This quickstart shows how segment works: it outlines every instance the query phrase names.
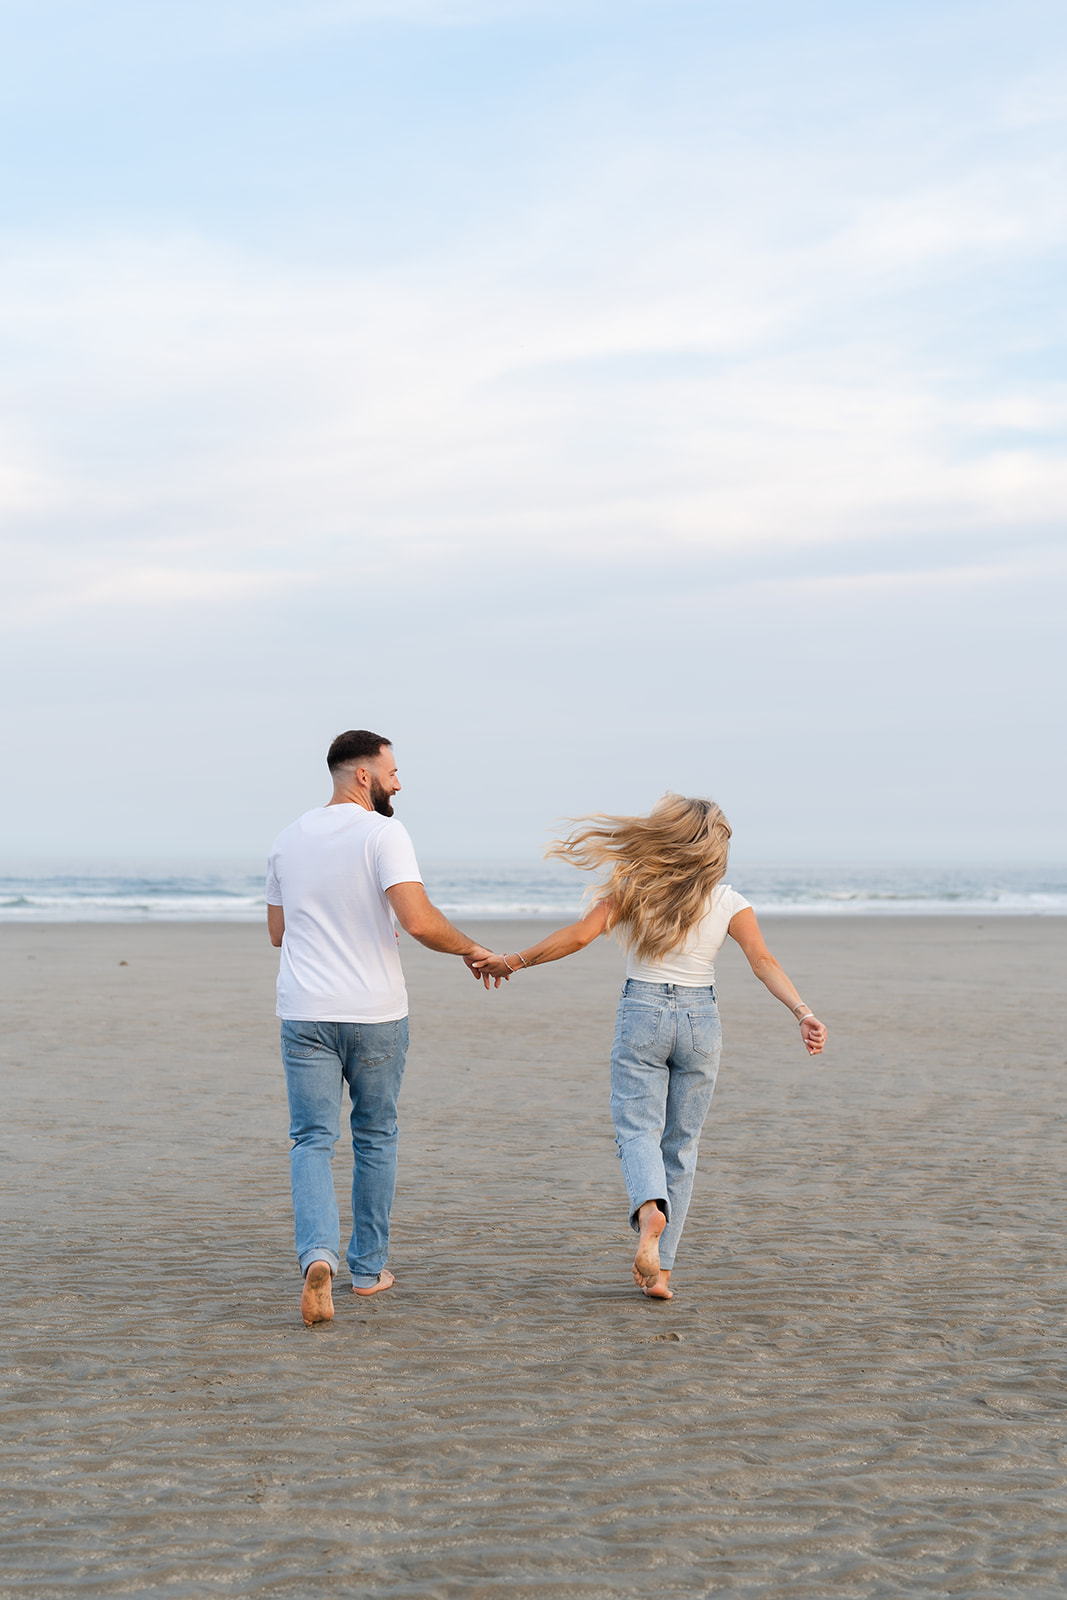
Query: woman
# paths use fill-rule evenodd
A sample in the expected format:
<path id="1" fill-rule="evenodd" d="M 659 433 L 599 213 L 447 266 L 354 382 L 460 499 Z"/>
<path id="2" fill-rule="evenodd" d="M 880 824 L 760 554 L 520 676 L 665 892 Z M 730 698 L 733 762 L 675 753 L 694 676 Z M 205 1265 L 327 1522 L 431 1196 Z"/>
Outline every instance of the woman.
<path id="1" fill-rule="evenodd" d="M 728 933 L 741 946 L 757 978 L 795 1014 L 808 1055 L 821 1053 L 827 1033 L 767 948 L 750 904 L 724 883 L 731 829 L 720 808 L 712 801 L 667 794 L 648 817 L 593 816 L 547 852 L 583 868 L 608 875 L 589 914 L 525 950 L 471 963 L 484 979 L 509 980 L 516 972 L 570 955 L 610 929 L 616 929 L 628 951 L 627 974 L 620 1001 L 611 1059 L 611 1111 L 629 1200 L 631 1227 L 640 1235 L 632 1275 L 647 1297 L 671 1299 L 670 1278 L 691 1195 L 701 1130 L 710 1107 L 722 1044 L 714 984 L 714 960 Z"/>

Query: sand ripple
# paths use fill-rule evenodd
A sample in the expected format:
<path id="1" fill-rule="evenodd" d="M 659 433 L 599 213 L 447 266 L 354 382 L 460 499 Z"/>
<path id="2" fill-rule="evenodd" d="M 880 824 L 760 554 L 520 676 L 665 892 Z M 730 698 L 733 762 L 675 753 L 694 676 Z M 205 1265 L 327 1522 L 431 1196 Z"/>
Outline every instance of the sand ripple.
<path id="1" fill-rule="evenodd" d="M 816 1069 L 796 1050 L 789 1026 L 739 971 L 723 973 L 728 1047 L 673 1303 L 649 1303 L 632 1289 L 603 1075 L 618 965 L 608 946 L 499 997 L 463 987 L 447 961 L 408 951 L 415 1016 L 393 1260 L 397 1289 L 367 1302 L 340 1292 L 333 1324 L 304 1329 L 290 1247 L 284 1110 L 270 1011 L 271 956 L 253 929 L 231 928 L 1 929 L 6 972 L 3 1230 L 6 1310 L 0 1436 L 5 1488 L 2 1594 L 24 1600 L 117 1595 L 305 1597 L 319 1585 L 358 1596 L 614 1600 L 620 1596 L 845 1597 L 1063 1595 L 1067 1568 L 1062 1181 L 1064 1166 L 1063 1032 L 1046 1021 L 1067 923 L 936 924 L 785 924 L 771 942 L 836 1025 L 833 1053 Z M 995 983 L 1006 997 L 994 1029 L 975 1003 Z M 571 1222 L 562 1248 L 547 1221 L 562 1202 Z"/>

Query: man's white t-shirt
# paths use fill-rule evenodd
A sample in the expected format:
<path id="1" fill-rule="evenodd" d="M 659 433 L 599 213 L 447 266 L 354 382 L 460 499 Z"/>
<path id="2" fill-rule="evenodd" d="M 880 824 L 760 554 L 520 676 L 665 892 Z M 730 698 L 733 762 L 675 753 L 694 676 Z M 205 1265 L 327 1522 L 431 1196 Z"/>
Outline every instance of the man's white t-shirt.
<path id="1" fill-rule="evenodd" d="M 384 891 L 401 882 L 422 882 L 411 840 L 402 823 L 350 802 L 317 808 L 304 814 L 279 835 L 270 851 L 265 900 L 284 909 L 285 925 L 277 987 L 277 1015 L 283 1019 L 375 1023 L 406 1017 L 408 1004 L 393 915 Z"/>
<path id="2" fill-rule="evenodd" d="M 714 961 L 727 936 L 730 921 L 737 912 L 749 907 L 749 903 L 727 884 L 719 883 L 713 890 L 704 917 L 694 925 L 683 944 L 668 952 L 656 962 L 638 961 L 632 951 L 628 955 L 626 977 L 646 982 L 700 987 L 714 984 Z"/>

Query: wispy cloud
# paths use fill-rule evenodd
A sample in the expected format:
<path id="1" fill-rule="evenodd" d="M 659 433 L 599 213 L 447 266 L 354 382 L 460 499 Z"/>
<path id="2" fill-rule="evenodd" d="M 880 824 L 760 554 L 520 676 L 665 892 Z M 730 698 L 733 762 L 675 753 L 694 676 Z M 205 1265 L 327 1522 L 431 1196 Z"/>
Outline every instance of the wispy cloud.
<path id="1" fill-rule="evenodd" d="M 0 446 L 1 486 L 28 576 L 60 550 L 93 540 L 100 561 L 122 564 L 153 546 L 270 569 L 284 551 L 323 576 L 369 556 L 403 561 L 406 548 L 470 559 L 535 542 L 542 550 L 624 555 L 653 541 L 664 550 L 860 540 L 925 524 L 961 532 L 996 526 L 1048 527 L 1067 514 L 1067 465 L 1054 446 L 1064 422 L 1063 385 L 985 374 L 977 391 L 967 380 L 972 351 L 935 352 L 872 309 L 872 278 L 976 247 L 979 240 L 1002 257 L 1033 247 L 1032 236 L 923 193 L 878 207 L 820 245 L 769 251 L 757 241 L 724 252 L 715 225 L 694 232 L 672 273 L 632 252 L 613 278 L 564 283 L 501 272 L 510 239 L 483 260 L 451 250 L 394 276 L 273 261 L 195 237 L 29 239 L 8 248 L 0 276 L 10 348 L 5 408 L 16 421 Z M 729 260 L 705 281 L 700 270 L 721 255 Z"/>
<path id="2" fill-rule="evenodd" d="M 839 840 L 842 793 L 861 833 L 872 793 L 925 826 L 925 797 L 864 711 L 875 702 L 944 769 L 943 838 L 954 839 L 961 807 L 952 785 L 984 741 L 991 704 L 1011 727 L 1012 810 L 1050 793 L 1052 702 L 1063 629 L 1050 623 L 1064 578 L 1067 162 L 1060 103 L 1063 8 L 1035 0 L 1024 27 L 1003 8 L 911 3 L 867 7 L 537 0 L 193 0 L 187 5 L 42 1 L 9 8 L 18 25 L 0 62 L 0 136 L 21 158 L 0 170 L 0 468 L 5 669 L 34 702 L 14 727 L 29 764 L 40 758 L 42 716 L 78 729 L 98 776 L 98 826 L 123 839 L 115 753 L 141 747 L 147 695 L 172 707 L 189 785 L 216 794 L 204 728 L 231 762 L 235 727 L 256 751 L 286 739 L 308 752 L 352 714 L 417 731 L 426 750 L 454 750 L 457 726 L 492 738 L 501 828 L 515 827 L 515 773 L 522 771 L 528 827 L 579 803 L 548 763 L 531 788 L 529 738 L 571 753 L 590 805 L 617 793 L 634 714 L 671 737 L 690 781 L 704 784 L 711 759 L 757 807 L 802 769 L 809 820 Z M 26 780 L 27 838 L 67 824 L 42 813 Z M 619 698 L 602 665 L 621 648 L 631 674 Z M 249 829 L 247 795 L 234 778 L 234 839 Z M 603 699 L 589 753 L 589 684 Z"/>

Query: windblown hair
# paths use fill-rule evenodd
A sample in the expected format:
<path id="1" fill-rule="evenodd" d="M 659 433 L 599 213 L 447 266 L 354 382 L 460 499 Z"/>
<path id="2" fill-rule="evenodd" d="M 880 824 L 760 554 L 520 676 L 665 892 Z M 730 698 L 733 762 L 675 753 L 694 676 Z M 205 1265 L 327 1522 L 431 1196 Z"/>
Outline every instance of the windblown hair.
<path id="1" fill-rule="evenodd" d="M 589 871 L 607 871 L 607 877 L 594 892 L 597 900 L 609 896 L 614 900 L 612 923 L 624 944 L 641 960 L 655 961 L 682 944 L 706 910 L 711 892 L 725 875 L 732 829 L 719 806 L 713 801 L 667 793 L 646 818 L 599 815 L 577 819 L 574 832 L 550 846 L 546 853 Z"/>
<path id="2" fill-rule="evenodd" d="M 365 763 L 376 758 L 383 748 L 391 748 L 391 740 L 368 730 L 347 730 L 339 735 L 331 743 L 327 756 L 328 769 L 332 774 L 342 767 L 357 762 Z"/>

